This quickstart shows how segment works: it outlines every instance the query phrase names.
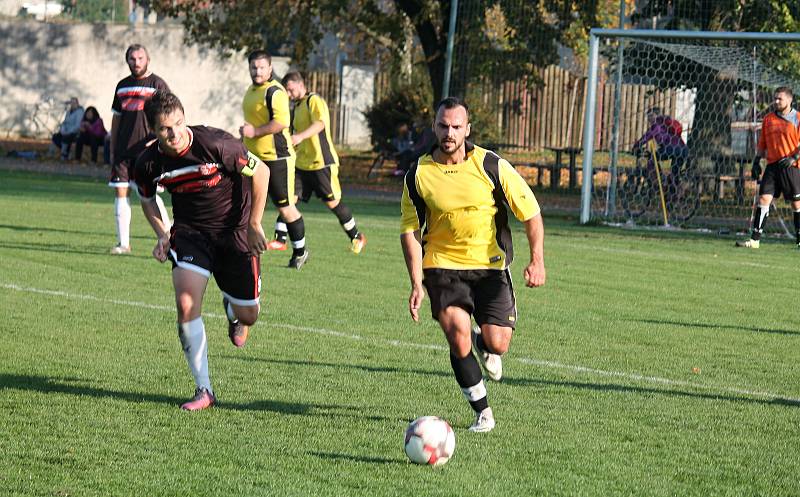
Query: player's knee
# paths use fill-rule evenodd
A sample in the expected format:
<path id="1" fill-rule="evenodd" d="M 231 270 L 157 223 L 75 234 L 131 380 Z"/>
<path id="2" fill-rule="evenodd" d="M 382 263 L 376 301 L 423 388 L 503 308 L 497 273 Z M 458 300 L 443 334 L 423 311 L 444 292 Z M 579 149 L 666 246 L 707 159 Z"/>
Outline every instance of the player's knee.
<path id="1" fill-rule="evenodd" d="M 492 326 L 491 329 L 487 329 L 482 332 L 482 337 L 484 343 L 491 353 L 502 355 L 508 351 L 510 344 L 512 332 L 511 328 L 495 326 Z"/>
<path id="2" fill-rule="evenodd" d="M 257 321 L 259 312 L 259 308 L 257 307 L 242 307 L 237 310 L 237 317 L 241 323 L 248 326 L 252 326 Z"/>

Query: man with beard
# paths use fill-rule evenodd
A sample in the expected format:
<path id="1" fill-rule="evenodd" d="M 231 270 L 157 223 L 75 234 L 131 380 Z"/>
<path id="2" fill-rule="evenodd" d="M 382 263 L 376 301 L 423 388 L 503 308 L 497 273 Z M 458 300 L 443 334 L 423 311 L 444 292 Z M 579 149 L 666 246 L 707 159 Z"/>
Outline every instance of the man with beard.
<path id="1" fill-rule="evenodd" d="M 438 104 L 433 128 L 438 143 L 430 154 L 422 156 L 406 175 L 401 203 L 401 243 L 412 288 L 408 305 L 412 319 L 418 322 L 421 303 L 424 297 L 423 285 L 430 297 L 432 317 L 439 322 L 449 344 L 451 365 L 463 394 L 477 415 L 469 430 L 475 432 L 488 432 L 494 428 L 495 420 L 488 402 L 480 365 L 472 353 L 473 348 L 491 380 L 498 381 L 502 378 L 501 355 L 507 352 L 517 319 L 516 303 L 509 269 L 513 256 L 511 235 L 508 223 L 508 209 L 524 224 L 531 259 L 522 274 L 528 287 L 544 285 L 546 277 L 543 254 L 544 227 L 537 200 L 524 180 L 509 163 L 494 153 L 465 141 L 470 133 L 469 110 L 466 103 L 458 98 L 448 97 Z M 473 329 L 470 319 L 474 317 L 477 326 Z"/>
<path id="2" fill-rule="evenodd" d="M 295 168 L 295 152 L 290 136 L 291 115 L 288 95 L 281 83 L 273 78 L 272 72 L 271 57 L 266 51 L 257 50 L 250 53 L 248 57 L 249 71 L 252 83 L 245 94 L 242 105 L 245 123 L 240 127 L 240 134 L 248 150 L 266 163 L 270 170 L 269 196 L 279 212 L 275 227 L 275 239 L 269 242 L 268 250 L 286 250 L 286 237 L 291 241 L 293 252 L 288 267 L 300 270 L 307 260 L 309 253 L 306 247 L 304 219 L 295 205 L 294 194 Z"/>
<path id="3" fill-rule="evenodd" d="M 118 255 L 131 253 L 130 230 L 131 210 L 129 202 L 129 187 L 136 188 L 132 171 L 137 156 L 144 149 L 147 142 L 153 138 L 143 111 L 145 102 L 158 90 L 169 90 L 168 86 L 161 78 L 149 71 L 149 55 L 144 45 L 132 44 L 126 51 L 126 58 L 131 74 L 120 81 L 116 87 L 112 107 L 113 114 L 110 139 L 112 169 L 109 184 L 115 191 L 115 213 L 118 242 L 111 250 L 111 254 Z M 169 219 L 163 201 L 156 195 L 158 211 L 164 224 L 169 225 Z"/>
<path id="4" fill-rule="evenodd" d="M 209 278 L 212 274 L 223 295 L 223 306 L 229 322 L 228 333 L 233 345 L 243 347 L 250 327 L 258 319 L 261 284 L 259 258 L 267 243 L 261 224 L 267 193 L 269 172 L 261 161 L 247 151 L 241 142 L 225 131 L 204 126 L 187 126 L 181 101 L 172 93 L 159 91 L 145 104 L 144 111 L 158 141 L 149 145 L 136 161 L 137 184 L 143 210 L 158 238 L 152 255 L 160 262 L 171 261 L 178 317 L 178 335 L 196 385 L 195 396 L 180 407 L 191 411 L 205 409 L 216 403 L 209 376 L 205 327 L 201 315 L 202 302 Z M 158 185 L 170 191 L 173 203 L 174 224 L 171 229 L 164 225 L 155 202 L 155 195 Z"/>

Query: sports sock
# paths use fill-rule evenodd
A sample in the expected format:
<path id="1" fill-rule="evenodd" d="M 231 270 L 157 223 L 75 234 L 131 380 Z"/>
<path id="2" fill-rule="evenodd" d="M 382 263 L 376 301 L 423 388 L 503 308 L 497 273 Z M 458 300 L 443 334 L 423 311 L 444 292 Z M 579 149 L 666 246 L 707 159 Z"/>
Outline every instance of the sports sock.
<path id="1" fill-rule="evenodd" d="M 155 198 L 161 220 L 168 232 L 171 227 L 171 223 L 168 212 L 162 198 L 158 195 L 156 195 Z"/>
<path id="2" fill-rule="evenodd" d="M 211 393 L 213 393 L 209 375 L 207 353 L 207 342 L 204 324 L 201 316 L 191 321 L 178 324 L 178 333 L 184 353 L 192 375 L 193 375 L 197 388 L 205 388 Z"/>
<path id="3" fill-rule="evenodd" d="M 763 229 L 763 225 L 765 220 L 769 213 L 770 204 L 765 205 L 759 205 L 754 209 L 753 220 L 753 226 L 751 235 L 751 239 L 756 240 L 760 240 Z"/>
<path id="4" fill-rule="evenodd" d="M 283 222 L 282 218 L 279 214 L 276 220 L 275 225 L 275 231 L 274 236 L 276 240 L 286 244 L 287 238 L 287 224 Z"/>
<path id="5" fill-rule="evenodd" d="M 495 352 L 491 351 L 483 339 L 483 338 L 482 334 L 478 334 L 476 338 L 475 344 L 479 351 L 484 352 L 491 354 L 495 354 Z"/>
<path id="6" fill-rule="evenodd" d="M 130 247 L 130 232 L 131 208 L 127 197 L 117 197 L 115 200 L 115 215 L 119 246 Z"/>
<path id="7" fill-rule="evenodd" d="M 800 245 L 800 210 L 797 210 L 793 211 L 793 222 L 795 230 L 796 238 L 796 243 Z"/>
<path id="8" fill-rule="evenodd" d="M 465 397 L 475 412 L 478 413 L 488 407 L 487 392 L 483 380 L 480 366 L 472 353 L 467 354 L 465 358 L 457 358 L 451 351 L 450 356 L 451 365 L 455 375 L 456 379 Z"/>
<path id="9" fill-rule="evenodd" d="M 333 208 L 331 210 L 336 216 L 340 224 L 351 240 L 356 238 L 359 234 L 359 232 L 351 211 L 347 206 L 340 202 Z"/>
<path id="10" fill-rule="evenodd" d="M 305 250 L 305 230 L 303 217 L 301 216 L 296 220 L 286 224 L 287 228 L 288 236 L 291 241 L 294 255 L 301 255 Z"/>
<path id="11" fill-rule="evenodd" d="M 235 323 L 239 320 L 238 319 L 234 311 L 231 303 L 227 301 L 227 305 L 225 307 L 226 316 L 230 322 Z"/>

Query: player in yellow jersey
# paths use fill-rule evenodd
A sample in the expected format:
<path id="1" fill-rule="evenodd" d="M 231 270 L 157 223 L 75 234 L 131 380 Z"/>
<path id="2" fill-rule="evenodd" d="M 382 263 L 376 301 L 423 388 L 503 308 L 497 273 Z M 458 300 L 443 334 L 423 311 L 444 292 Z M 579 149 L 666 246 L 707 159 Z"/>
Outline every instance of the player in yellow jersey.
<path id="1" fill-rule="evenodd" d="M 529 187 L 511 165 L 496 154 L 466 141 L 470 133 L 469 110 L 465 102 L 451 96 L 439 103 L 433 127 L 438 143 L 430 154 L 422 156 L 406 175 L 401 203 L 401 243 L 412 287 L 408 305 L 412 319 L 417 322 L 425 288 L 430 298 L 432 315 L 439 323 L 449 344 L 451 365 L 461 390 L 476 414 L 476 420 L 469 429 L 474 432 L 488 432 L 495 427 L 494 414 L 489 406 L 480 366 L 472 353 L 473 348 L 491 380 L 499 381 L 502 376 L 501 355 L 507 352 L 517 319 L 516 304 L 509 267 L 513 257 L 512 241 L 508 221 L 508 210 L 524 224 L 531 258 L 523 273 L 527 287 L 539 287 L 546 281 L 543 251 L 544 230 L 538 202 Z M 472 329 L 471 316 L 479 326 Z"/>
<path id="2" fill-rule="evenodd" d="M 324 202 L 334 214 L 351 241 L 351 251 L 356 254 L 360 253 L 366 244 L 366 237 L 359 231 L 351 211 L 341 200 L 341 189 L 338 177 L 339 159 L 331 139 L 329 111 L 325 100 L 317 94 L 308 92 L 302 75 L 298 72 L 289 72 L 284 77 L 282 82 L 289 96 L 295 103 L 293 113 L 291 142 L 297 149 L 296 178 L 295 183 L 298 188 L 300 199 L 307 203 L 313 193 Z"/>
<path id="3" fill-rule="evenodd" d="M 299 269 L 306 263 L 309 253 L 305 245 L 305 232 L 304 221 L 294 202 L 295 154 L 289 131 L 291 123 L 288 95 L 282 85 L 272 77 L 271 57 L 266 51 L 257 50 L 250 53 L 248 57 L 249 70 L 252 82 L 243 99 L 244 124 L 240 128 L 240 134 L 248 150 L 264 162 L 270 168 L 269 196 L 279 212 L 275 229 L 276 233 L 275 238 L 269 245 L 270 250 L 285 250 L 287 234 L 293 248 L 293 254 L 289 262 L 289 267 Z"/>

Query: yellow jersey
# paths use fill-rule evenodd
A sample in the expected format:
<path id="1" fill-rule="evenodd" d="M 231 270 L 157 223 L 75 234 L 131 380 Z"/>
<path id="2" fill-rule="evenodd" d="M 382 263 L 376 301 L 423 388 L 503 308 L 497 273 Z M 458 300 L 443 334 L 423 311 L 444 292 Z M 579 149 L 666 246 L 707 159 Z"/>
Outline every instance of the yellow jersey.
<path id="1" fill-rule="evenodd" d="M 467 152 L 465 161 L 458 164 L 448 165 L 436 163 L 430 154 L 421 157 L 406 175 L 401 203 L 401 231 L 406 233 L 422 230 L 423 268 L 462 269 L 505 269 L 512 263 L 513 249 L 508 220 L 508 208 L 519 221 L 526 221 L 540 213 L 540 207 L 529 186 L 510 164 L 493 152 L 466 142 Z"/>
<path id="2" fill-rule="evenodd" d="M 339 164 L 339 159 L 334 147 L 330 132 L 330 117 L 328 107 L 324 99 L 315 93 L 309 93 L 295 104 L 292 121 L 293 134 L 307 130 L 316 120 L 324 123 L 324 129 L 315 135 L 307 138 L 298 144 L 297 151 L 296 168 L 303 170 L 317 170 Z"/>
<path id="3" fill-rule="evenodd" d="M 272 78 L 262 85 L 251 85 L 244 96 L 242 105 L 245 121 L 256 127 L 265 125 L 274 119 L 287 127 L 278 133 L 251 138 L 244 138 L 245 145 L 249 151 L 265 161 L 269 161 L 291 157 L 296 154 L 291 143 L 290 127 L 291 119 L 288 94 L 279 82 Z"/>

